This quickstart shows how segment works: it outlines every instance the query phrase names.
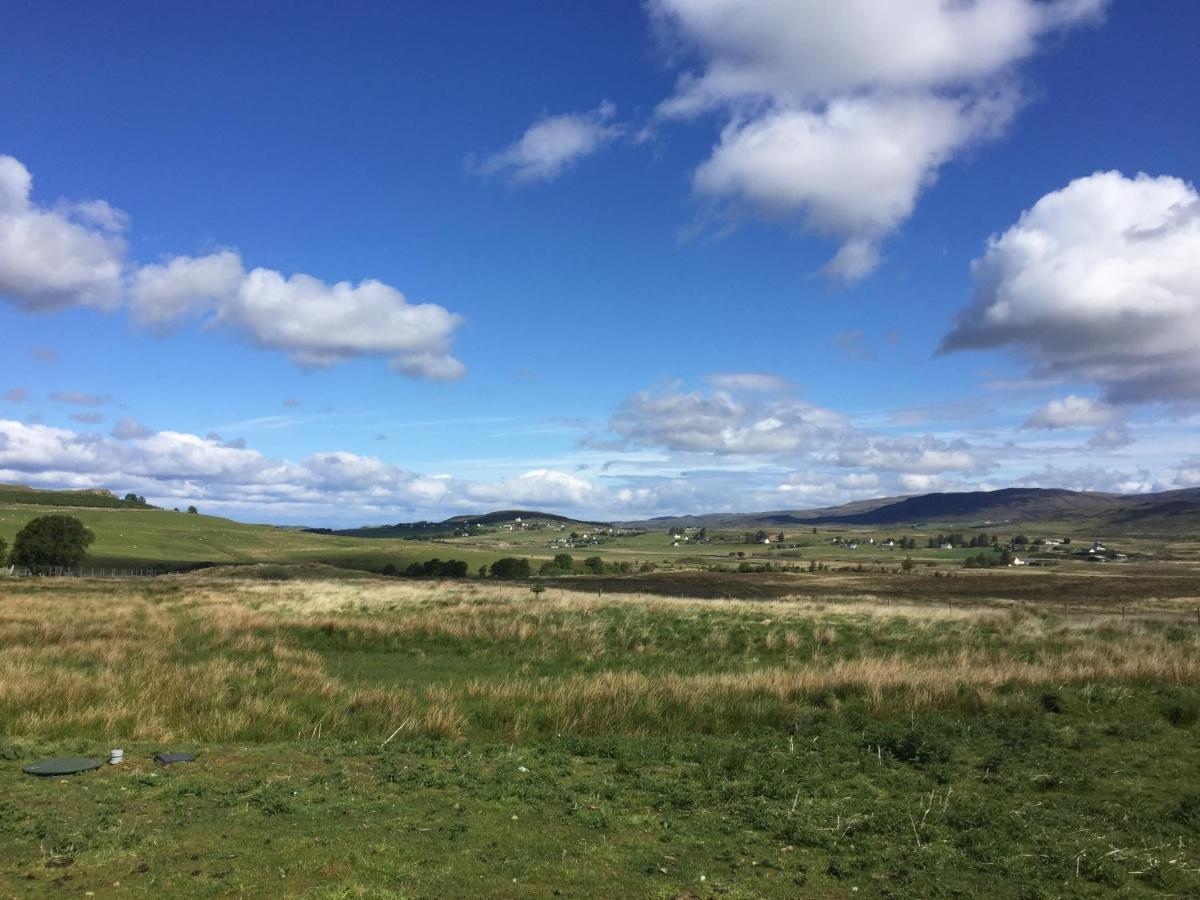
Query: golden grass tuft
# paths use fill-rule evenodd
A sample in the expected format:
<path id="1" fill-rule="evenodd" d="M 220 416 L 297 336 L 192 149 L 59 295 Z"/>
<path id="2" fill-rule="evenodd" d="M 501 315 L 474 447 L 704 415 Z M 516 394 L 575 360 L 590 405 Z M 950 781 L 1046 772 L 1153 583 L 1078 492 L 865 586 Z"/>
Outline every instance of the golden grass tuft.
<path id="1" fill-rule="evenodd" d="M 861 696 L 873 710 L 916 710 L 953 704 L 967 694 L 984 703 L 1003 703 L 1007 691 L 1042 685 L 1108 683 L 1200 684 L 1200 638 L 1178 639 L 1144 621 L 1091 615 L 1069 618 L 1004 603 L 948 608 L 859 597 L 816 602 L 800 597 L 757 603 L 615 595 L 601 598 L 550 590 L 536 597 L 523 587 L 479 583 L 333 582 L 244 583 L 179 579 L 153 582 L 68 582 L 5 584 L 0 595 L 0 734 L 41 738 L 98 737 L 144 741 L 246 741 L 423 736 L 455 739 L 476 733 L 506 738 L 539 733 L 664 733 L 729 730 L 785 721 L 816 700 L 833 709 L 848 696 Z M 462 664 L 442 669 L 435 683 L 363 681 L 337 675 L 313 642 L 348 654 L 448 654 Z M 696 649 L 722 664 L 700 672 L 686 661 L 663 664 L 665 644 L 682 628 Z M 480 677 L 472 666 L 472 650 L 491 651 L 507 660 L 503 671 Z M 536 676 L 533 663 L 574 659 L 576 670 Z"/>

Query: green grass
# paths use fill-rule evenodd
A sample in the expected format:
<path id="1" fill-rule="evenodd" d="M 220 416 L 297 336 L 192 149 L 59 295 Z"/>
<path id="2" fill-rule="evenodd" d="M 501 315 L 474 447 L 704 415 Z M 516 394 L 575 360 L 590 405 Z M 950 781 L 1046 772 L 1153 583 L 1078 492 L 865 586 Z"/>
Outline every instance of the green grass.
<path id="1" fill-rule="evenodd" d="M 409 563 L 435 557 L 464 559 L 473 570 L 498 558 L 504 553 L 435 543 L 397 540 L 370 540 L 316 534 L 270 526 L 245 524 L 219 517 L 160 510 L 65 508 L 51 510 L 43 507 L 13 505 L 0 507 L 0 537 L 11 543 L 16 534 L 31 518 L 59 511 L 79 518 L 94 534 L 96 539 L 89 549 L 85 567 L 136 567 L 187 568 L 200 563 L 223 564 L 266 563 L 322 563 L 336 567 L 377 571 L 390 562 L 402 570 Z"/>
<path id="2" fill-rule="evenodd" d="M 825 599 L 776 603 L 696 602 L 551 590 L 536 598 L 523 588 L 459 582 L 429 585 L 390 580 L 262 584 L 192 577 L 124 582 L 30 581 L 3 585 L 0 610 L 0 895 L 205 896 L 431 897 L 1162 896 L 1200 893 L 1200 630 L 1165 601 L 1137 619 L 977 601 L 963 608 Z M 20 774 L 20 763 L 51 754 L 100 754 L 122 745 L 129 763 L 68 779 L 36 780 Z M 199 750 L 199 762 L 161 770 L 149 761 L 159 749 Z M 765 689 L 756 678 L 815 678 L 790 692 Z M 877 687 L 874 680 L 907 665 L 914 679 Z"/>

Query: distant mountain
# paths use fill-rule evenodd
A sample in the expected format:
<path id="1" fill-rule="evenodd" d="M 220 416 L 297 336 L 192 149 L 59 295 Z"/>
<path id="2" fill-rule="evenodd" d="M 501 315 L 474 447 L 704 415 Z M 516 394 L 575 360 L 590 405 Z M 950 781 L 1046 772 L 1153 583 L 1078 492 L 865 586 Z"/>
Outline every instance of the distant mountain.
<path id="1" fill-rule="evenodd" d="M 1200 531 L 1200 487 L 1139 495 L 1032 488 L 1011 488 L 992 491 L 938 493 L 857 501 L 837 507 L 752 513 L 724 513 L 677 517 L 665 517 L 622 524 L 659 530 L 687 527 L 728 528 L 767 528 L 791 525 L 918 525 L 922 524 L 993 525 L 1045 521 L 1086 521 L 1089 527 L 1173 532 Z"/>

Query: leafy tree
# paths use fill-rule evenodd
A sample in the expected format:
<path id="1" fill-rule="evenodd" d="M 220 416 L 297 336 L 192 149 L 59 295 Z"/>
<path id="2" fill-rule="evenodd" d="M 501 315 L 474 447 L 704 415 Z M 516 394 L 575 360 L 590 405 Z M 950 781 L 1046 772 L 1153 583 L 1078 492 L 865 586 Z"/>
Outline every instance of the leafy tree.
<path id="1" fill-rule="evenodd" d="M 198 509 L 193 505 L 189 505 L 186 511 L 190 514 L 198 514 Z"/>
<path id="2" fill-rule="evenodd" d="M 594 574 L 603 574 L 605 568 L 605 564 L 602 558 L 598 556 L 594 556 L 584 559 L 584 567 L 590 572 Z"/>
<path id="3" fill-rule="evenodd" d="M 531 567 L 528 558 L 519 558 L 508 557 L 499 559 L 492 563 L 489 570 L 492 577 L 502 579 L 526 578 L 531 576 Z"/>
<path id="4" fill-rule="evenodd" d="M 7 551 L 7 542 L 2 538 L 0 538 L 0 566 L 4 565 Z"/>
<path id="5" fill-rule="evenodd" d="M 911 557 L 906 557 L 901 564 L 902 569 L 906 574 L 911 573 L 915 565 Z"/>
<path id="6" fill-rule="evenodd" d="M 574 559 L 569 553 L 560 553 L 555 555 L 553 562 L 553 567 L 569 573 L 574 567 Z"/>
<path id="7" fill-rule="evenodd" d="M 79 519 L 65 515 L 51 515 L 36 518 L 27 523 L 15 538 L 12 551 L 13 564 L 36 570 L 54 566 L 70 567 L 78 565 L 85 555 L 87 546 L 94 542 L 94 536 Z"/>
<path id="8" fill-rule="evenodd" d="M 387 563 L 382 570 L 382 575 L 392 577 L 399 575 L 395 565 L 391 563 Z"/>

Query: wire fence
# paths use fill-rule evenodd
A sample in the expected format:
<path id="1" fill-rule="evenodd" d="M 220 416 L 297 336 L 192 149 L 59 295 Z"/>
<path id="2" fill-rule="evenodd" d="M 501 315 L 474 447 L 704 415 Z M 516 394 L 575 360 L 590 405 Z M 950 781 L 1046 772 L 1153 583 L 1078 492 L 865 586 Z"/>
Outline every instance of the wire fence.
<path id="1" fill-rule="evenodd" d="M 127 567 L 79 566 L 74 567 L 54 566 L 38 567 L 34 568 L 11 565 L 0 571 L 10 577 L 19 578 L 40 577 L 63 578 L 118 578 L 153 577 L 178 574 L 177 570 L 152 567 Z"/>

